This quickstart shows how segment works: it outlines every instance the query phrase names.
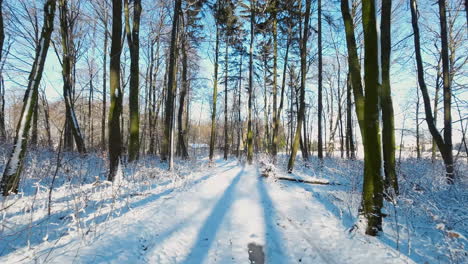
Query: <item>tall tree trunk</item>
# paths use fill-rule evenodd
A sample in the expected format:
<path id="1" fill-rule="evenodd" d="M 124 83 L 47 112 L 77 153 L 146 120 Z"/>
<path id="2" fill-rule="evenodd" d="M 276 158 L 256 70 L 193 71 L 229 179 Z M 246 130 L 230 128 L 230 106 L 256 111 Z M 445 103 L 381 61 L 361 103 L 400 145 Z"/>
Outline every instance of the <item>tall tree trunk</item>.
<path id="1" fill-rule="evenodd" d="M 323 80 L 322 73 L 322 42 L 321 9 L 321 0 L 318 0 L 318 158 L 322 160 L 323 158 L 322 125 L 323 108 L 322 99 L 322 84 Z"/>
<path id="2" fill-rule="evenodd" d="M 277 104 L 278 91 L 277 76 L 278 75 L 277 70 L 278 47 L 277 32 L 277 16 L 278 0 L 273 0 L 271 5 L 273 10 L 272 13 L 272 24 L 273 46 L 273 81 L 272 85 L 273 87 L 272 91 L 273 95 L 273 129 L 272 142 L 271 153 L 273 157 L 274 162 L 276 162 L 276 158 L 278 150 L 279 140 L 279 131 L 280 119 L 279 112 Z M 284 63 L 287 64 L 287 62 Z"/>
<path id="3" fill-rule="evenodd" d="M 395 166 L 395 143 L 394 120 L 394 115 L 393 104 L 391 95 L 390 76 L 391 41 L 391 22 L 392 0 L 382 0 L 381 29 L 381 74 L 382 78 L 380 98 L 380 104 L 382 111 L 382 122 L 383 124 L 382 135 L 383 155 L 385 178 L 384 182 L 387 193 L 390 193 L 390 188 L 392 188 L 395 194 L 398 194 L 398 184 Z"/>
<path id="4" fill-rule="evenodd" d="M 212 161 L 213 159 L 215 146 L 216 134 L 216 117 L 217 97 L 218 93 L 217 89 L 218 83 L 218 72 L 219 50 L 219 41 L 220 33 L 219 26 L 220 25 L 216 24 L 216 34 L 215 53 L 214 76 L 213 93 L 213 97 L 211 119 L 211 130 L 210 137 L 209 156 L 209 160 Z"/>
<path id="5" fill-rule="evenodd" d="M 14 142 L 14 146 L 5 167 L 2 179 L 0 183 L 0 191 L 4 197 L 12 192 L 17 194 L 23 163 L 27 148 L 27 143 L 33 112 L 37 105 L 36 96 L 41 79 L 53 29 L 53 25 L 56 1 L 54 0 L 46 0 L 44 7 L 44 22 L 39 43 L 36 49 L 34 63 L 28 79 L 28 84 L 24 99 L 21 115 L 18 123 Z"/>
<path id="6" fill-rule="evenodd" d="M 177 48 L 178 46 L 179 18 L 181 11 L 181 0 L 176 0 L 174 4 L 174 11 L 171 38 L 169 60 L 168 76 L 167 91 L 167 95 L 165 109 L 165 118 L 164 135 L 163 146 L 161 155 L 163 160 L 166 160 L 168 155 L 170 159 L 169 162 L 169 168 L 172 169 L 173 159 L 173 145 L 174 137 L 173 139 L 174 121 L 174 107 L 176 94 L 177 56 L 178 55 Z"/>
<path id="7" fill-rule="evenodd" d="M 274 119 L 273 144 L 275 144 L 273 148 L 274 151 L 277 151 L 273 154 L 274 162 L 276 162 L 276 158 L 277 152 L 279 145 L 279 132 L 281 116 L 284 103 L 284 98 L 286 83 L 286 77 L 288 61 L 290 42 L 290 34 L 288 34 L 288 39 L 287 39 L 285 55 L 284 60 L 282 81 L 281 88 L 280 102 L 279 107 L 276 114 L 276 118 Z M 276 139 L 276 143 L 275 142 Z"/>
<path id="8" fill-rule="evenodd" d="M 6 140 L 5 118 L 5 90 L 3 78 L 3 69 L 0 69 L 0 142 L 2 142 Z M 3 0 L 0 0 L 0 64 L 4 58 L 3 55 L 3 48 L 5 36 L 4 30 L 3 13 Z"/>
<path id="9" fill-rule="evenodd" d="M 108 180 L 113 181 L 120 165 L 120 161 L 122 150 L 122 142 L 120 122 L 120 117 L 122 113 L 122 107 L 123 95 L 120 82 L 120 77 L 121 71 L 120 66 L 120 62 L 122 47 L 121 41 L 122 33 L 122 4 L 121 0 L 112 0 L 112 32 L 110 58 L 110 104 L 108 122 L 108 139 L 109 161 L 109 169 Z"/>
<path id="10" fill-rule="evenodd" d="M 131 30 L 130 27 L 130 20 L 128 0 L 124 0 L 125 8 L 125 25 L 127 40 L 130 52 L 130 58 L 131 62 L 130 67 L 130 77 L 129 100 L 130 131 L 128 150 L 129 157 L 128 158 L 130 162 L 138 159 L 139 155 L 140 143 L 139 132 L 140 134 L 139 99 L 139 32 L 141 12 L 142 9 L 141 4 L 141 0 L 134 0 L 133 25 Z"/>
<path id="11" fill-rule="evenodd" d="M 300 100 L 299 104 L 297 125 L 293 143 L 292 144 L 292 149 L 288 164 L 288 172 L 292 172 L 294 166 L 295 160 L 299 146 L 301 134 L 302 125 L 304 120 L 305 106 L 305 89 L 306 79 L 307 63 L 306 59 L 307 47 L 307 43 L 309 34 L 309 22 L 311 6 L 311 0 L 306 0 L 306 10 L 304 20 L 305 20 L 302 38 L 301 39 L 300 58 L 301 56 L 301 75 L 300 96 Z"/>
<path id="12" fill-rule="evenodd" d="M 108 16 L 107 5 L 106 5 L 104 17 L 104 41 L 103 64 L 103 89 L 102 87 L 103 93 L 102 109 L 101 124 L 101 148 L 104 152 L 106 149 L 106 119 L 107 97 L 106 85 L 107 79 L 107 63 L 108 41 Z"/>
<path id="13" fill-rule="evenodd" d="M 229 36 L 226 36 L 225 59 L 225 66 L 224 95 L 225 102 L 224 103 L 224 160 L 227 160 L 228 156 L 229 148 L 228 124 L 228 83 L 229 75 L 228 71 L 229 63 Z"/>
<path id="14" fill-rule="evenodd" d="M 90 88 L 88 102 L 88 121 L 89 127 L 87 136 L 88 140 L 88 147 L 92 147 L 93 143 L 93 132 L 94 128 L 93 121 L 92 109 L 94 92 L 94 82 L 93 84 L 94 78 L 93 80 L 94 76 L 91 68 L 90 70 L 90 84 L 89 82 Z"/>
<path id="15" fill-rule="evenodd" d="M 363 0 L 362 5 L 362 23 L 364 31 L 364 51 L 365 57 L 364 61 L 365 85 L 365 125 L 366 123 L 364 146 L 364 171 L 363 194 L 363 204 L 364 214 L 367 219 L 367 223 L 366 234 L 374 236 L 382 229 L 382 218 L 381 209 L 383 205 L 383 183 L 381 173 L 381 144 L 379 136 L 380 132 L 379 125 L 379 74 L 380 69 L 378 59 L 378 38 L 376 24 L 376 11 L 375 0 Z"/>
<path id="16" fill-rule="evenodd" d="M 185 159 L 187 159 L 189 155 L 188 154 L 186 144 L 186 140 L 185 136 L 187 127 L 186 125 L 184 130 L 183 118 L 184 108 L 188 90 L 188 59 L 187 55 L 188 41 L 186 38 L 185 33 L 184 35 L 181 47 L 182 47 L 182 88 L 180 93 L 179 102 L 179 107 L 177 121 L 178 119 L 178 141 L 177 154 Z"/>
<path id="17" fill-rule="evenodd" d="M 62 50 L 63 54 L 62 63 L 63 92 L 66 110 L 66 117 L 65 119 L 72 135 L 75 140 L 76 147 L 81 154 L 86 153 L 85 144 L 83 138 L 74 109 L 72 93 L 73 79 L 72 73 L 73 61 L 71 56 L 73 43 L 72 44 L 71 34 L 72 30 L 69 25 L 68 2 L 67 0 L 59 0 L 60 25 L 62 42 Z"/>
<path id="18" fill-rule="evenodd" d="M 438 64 L 436 68 L 437 73 L 436 80 L 435 88 L 434 107 L 433 111 L 434 115 L 434 126 L 436 126 L 437 128 L 438 110 L 439 95 L 440 87 L 440 79 L 442 74 L 440 70 L 440 68 L 441 58 L 439 58 Z M 432 162 L 435 162 L 436 158 L 436 154 L 437 146 L 436 142 L 433 138 L 432 141 Z"/>
<path id="19" fill-rule="evenodd" d="M 237 150 L 236 148 L 237 155 L 236 153 L 237 158 L 240 158 L 241 153 L 240 152 L 240 146 L 242 138 L 242 131 L 243 126 L 241 118 L 241 108 L 242 102 L 241 104 L 242 84 L 242 72 L 243 60 L 243 56 L 244 54 L 242 49 L 241 51 L 239 65 L 239 74 L 238 79 L 239 77 L 238 96 L 238 102 L 237 106 L 238 110 L 237 117 L 238 118 L 237 123 L 238 121 L 237 128 Z"/>
<path id="20" fill-rule="evenodd" d="M 449 183 L 453 183 L 453 158 L 451 140 L 451 131 L 449 134 L 446 130 L 451 130 L 451 124 L 446 124 L 448 120 L 451 120 L 450 109 L 445 109 L 446 106 L 450 108 L 451 94 L 448 75 L 448 64 L 446 63 L 447 73 L 444 82 L 444 136 L 447 135 L 447 139 L 450 138 L 450 144 L 447 144 L 437 129 L 434 122 L 434 118 L 432 113 L 431 104 L 424 77 L 424 71 L 421 53 L 419 28 L 418 23 L 418 14 L 416 0 L 410 0 L 410 4 L 412 21 L 412 25 L 414 33 L 414 40 L 419 87 L 423 98 L 426 120 L 429 130 L 433 138 L 436 142 L 443 159 L 446 169 L 446 175 Z M 442 31 L 445 31 L 445 34 L 440 34 L 443 40 L 445 35 L 445 45 L 447 36 L 443 21 L 445 17 L 445 9 L 443 9 L 443 19 L 441 16 L 441 27 Z M 442 63 L 448 62 L 448 54 L 444 54 L 444 50 L 447 51 L 447 47 L 442 49 Z"/>
<path id="21" fill-rule="evenodd" d="M 255 0 L 251 0 L 250 3 L 251 4 L 250 9 L 250 36 L 249 59 L 249 73 L 248 96 L 248 116 L 247 139 L 247 158 L 248 164 L 253 164 L 253 139 L 252 116 L 252 106 L 253 80 L 254 76 L 253 59 L 253 54 L 254 50 L 253 45 L 254 45 L 255 27 Z"/>
<path id="22" fill-rule="evenodd" d="M 365 136 L 364 109 L 364 95 L 362 86 L 361 73 L 361 68 L 360 64 L 357 50 L 355 34 L 354 29 L 354 24 L 353 20 L 354 18 L 349 9 L 349 0 L 341 0 L 341 10 L 345 27 L 346 39 L 348 55 L 348 62 L 350 74 L 351 84 L 353 92 L 355 104 L 355 108 L 361 135 L 364 141 Z"/>
<path id="23" fill-rule="evenodd" d="M 453 184 L 454 180 L 453 155 L 452 151 L 453 147 L 452 142 L 452 129 L 451 106 L 451 98 L 452 94 L 451 87 L 450 66 L 448 46 L 448 40 L 446 12 L 446 0 L 438 0 L 439 8 L 439 12 L 441 32 L 441 37 L 442 47 L 441 51 L 442 63 L 443 90 L 444 106 L 444 138 L 446 157 L 446 175 L 448 184 Z"/>
<path id="24" fill-rule="evenodd" d="M 419 88 L 417 91 L 416 111 L 416 149 L 417 159 L 419 160 L 421 159 L 421 155 L 420 138 L 420 124 L 419 119 L 420 107 L 420 103 Z"/>

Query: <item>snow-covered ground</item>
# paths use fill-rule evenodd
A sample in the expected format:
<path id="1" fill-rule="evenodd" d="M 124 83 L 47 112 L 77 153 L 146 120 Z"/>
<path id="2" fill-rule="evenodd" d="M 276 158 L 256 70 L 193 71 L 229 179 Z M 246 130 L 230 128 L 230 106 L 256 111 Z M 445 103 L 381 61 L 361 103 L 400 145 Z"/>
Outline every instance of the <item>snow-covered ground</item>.
<path id="1" fill-rule="evenodd" d="M 157 158 L 148 157 L 133 165 L 128 165 L 123 171 L 123 177 L 117 185 L 105 181 L 105 158 L 96 156 L 80 157 L 67 155 L 61 159 L 62 167 L 57 174 L 50 204 L 51 213 L 48 217 L 50 187 L 55 169 L 56 160 L 53 153 L 44 152 L 32 155 L 27 165 L 26 178 L 21 183 L 22 194 L 1 199 L 0 210 L 0 263 L 236 263 L 244 263 L 264 253 L 266 263 L 461 263 L 467 262 L 468 194 L 466 180 L 455 186 L 447 186 L 439 175 L 441 168 L 428 163 L 406 160 L 400 170 L 402 191 L 398 202 L 387 202 L 383 233 L 376 238 L 363 235 L 357 216 L 360 199 L 362 165 L 360 161 L 346 161 L 328 158 L 321 166 L 314 158 L 309 164 L 298 163 L 294 174 L 288 176 L 284 171 L 285 158 L 280 159 L 278 167 L 272 167 L 276 176 L 322 179 L 342 185 L 314 185 L 278 180 L 274 177 L 260 177 L 262 169 L 269 165 L 267 159 L 261 157 L 255 165 L 248 166 L 235 160 L 224 161 L 220 160 L 210 165 L 206 159 L 177 162 L 177 171 L 169 174 Z"/>

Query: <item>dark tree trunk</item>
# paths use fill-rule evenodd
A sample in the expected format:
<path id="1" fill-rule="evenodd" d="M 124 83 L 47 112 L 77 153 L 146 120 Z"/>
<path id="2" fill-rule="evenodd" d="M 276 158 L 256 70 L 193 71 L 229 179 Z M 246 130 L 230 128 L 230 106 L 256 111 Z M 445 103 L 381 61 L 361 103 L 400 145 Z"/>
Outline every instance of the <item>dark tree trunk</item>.
<path id="1" fill-rule="evenodd" d="M 214 74 L 213 97 L 211 119 L 211 130 L 210 137 L 209 156 L 209 160 L 212 161 L 213 159 L 215 146 L 216 132 L 216 116 L 217 100 L 218 90 L 217 92 L 218 80 L 218 71 L 219 49 L 219 37 L 220 33 L 219 26 L 217 23 L 216 28 L 216 34 L 215 55 Z"/>
<path id="2" fill-rule="evenodd" d="M 123 96 L 120 81 L 120 77 L 121 71 L 120 66 L 120 62 L 122 47 L 121 39 L 122 35 L 122 4 L 121 0 L 112 0 L 112 32 L 110 58 L 110 104 L 108 122 L 108 132 L 109 168 L 108 180 L 113 181 L 119 168 L 122 149 L 122 142 L 120 122 L 120 117 L 122 113 L 122 106 Z"/>
<path id="3" fill-rule="evenodd" d="M 161 156 L 163 160 L 166 160 L 169 155 L 169 168 L 172 169 L 173 159 L 173 147 L 174 139 L 173 135 L 174 125 L 174 108 L 176 93 L 177 85 L 176 87 L 177 65 L 177 61 L 178 53 L 177 49 L 178 45 L 179 25 L 179 18 L 181 11 L 181 0 L 176 0 L 174 3 L 174 8 L 172 28 L 171 37 L 170 48 L 168 73 L 167 94 L 165 108 L 165 116 L 164 137 Z"/>
<path id="4" fill-rule="evenodd" d="M 395 143 L 394 120 L 394 115 L 393 104 L 391 95 L 390 76 L 391 35 L 391 22 L 392 0 L 382 0 L 381 29 L 381 56 L 382 78 L 380 98 L 380 104 L 382 111 L 382 120 L 383 126 L 382 135 L 383 155 L 385 178 L 385 188 L 387 193 L 391 193 L 389 188 L 392 188 L 394 193 L 398 195 L 398 184 L 395 166 Z"/>
<path id="5" fill-rule="evenodd" d="M 177 154 L 186 160 L 189 156 L 187 151 L 186 142 L 186 138 L 185 138 L 187 126 L 186 125 L 184 130 L 183 118 L 184 108 L 188 90 L 188 66 L 187 49 L 188 43 L 184 35 L 184 39 L 182 42 L 182 88 L 180 92 L 179 103 L 178 118 L 177 116 L 178 124 L 178 129 Z"/>
<path id="6" fill-rule="evenodd" d="M 381 172 L 382 159 L 381 156 L 381 145 L 379 135 L 379 82 L 378 39 L 376 24 L 376 8 L 374 0 L 363 0 L 362 7 L 362 23 L 364 31 L 364 42 L 365 46 L 364 51 L 365 57 L 364 61 L 365 85 L 365 115 L 364 115 L 366 127 L 364 137 L 365 137 L 364 144 L 364 170 L 363 193 L 363 204 L 364 214 L 367 219 L 367 223 L 366 234 L 374 236 L 382 229 L 382 218 L 381 209 L 383 205 L 383 184 Z"/>
<path id="7" fill-rule="evenodd" d="M 418 14 L 416 0 L 410 0 L 410 4 L 413 30 L 414 34 L 414 41 L 419 87 L 422 94 L 425 112 L 426 120 L 429 130 L 438 147 L 444 161 L 448 183 L 453 183 L 453 159 L 451 139 L 451 124 L 446 124 L 448 120 L 451 120 L 450 106 L 451 98 L 451 94 L 448 76 L 448 63 L 446 65 L 447 70 L 444 82 L 444 137 L 446 134 L 450 141 L 448 145 L 437 129 L 434 122 L 434 118 L 432 113 L 431 104 L 424 77 L 424 71 L 420 43 L 420 36 L 418 22 Z M 442 35 L 443 43 L 447 44 L 446 40 L 447 34 L 445 24 L 445 6 L 440 6 L 441 15 L 443 12 L 443 17 L 441 17 L 441 25 Z M 444 55 L 444 50 L 447 51 L 447 47 L 444 47 L 442 53 L 442 62 L 448 62 L 448 53 Z M 450 129 L 450 133 L 446 131 Z M 445 109 L 446 106 L 450 109 Z"/>
<path id="8" fill-rule="evenodd" d="M 441 32 L 441 37 L 442 47 L 441 51 L 442 63 L 443 91 L 444 113 L 444 138 L 446 157 L 445 161 L 447 182 L 451 184 L 455 183 L 454 182 L 453 153 L 452 152 L 453 147 L 452 142 L 452 128 L 451 105 L 451 99 L 452 95 L 451 86 L 450 67 L 448 45 L 448 34 L 446 14 L 446 0 L 438 0 L 439 8 L 439 12 Z"/>
<path id="9" fill-rule="evenodd" d="M 323 82 L 322 73 L 322 42 L 321 9 L 321 0 L 318 0 L 318 158 L 323 160 L 323 158 L 322 125 L 323 108 L 322 99 L 322 80 Z"/>
<path id="10" fill-rule="evenodd" d="M 125 19 L 127 40 L 130 52 L 130 58 L 131 62 L 130 67 L 130 77 L 129 100 L 130 132 L 128 149 L 129 159 L 130 162 L 138 159 L 140 146 L 140 140 L 139 136 L 140 132 L 139 101 L 139 32 L 141 12 L 142 9 L 141 4 L 141 0 L 134 0 L 133 25 L 131 30 L 130 27 L 130 17 L 129 13 L 128 0 L 125 0 Z"/>
<path id="11" fill-rule="evenodd" d="M 107 8 L 105 9 L 104 20 L 104 41 L 103 64 L 103 88 L 102 86 L 103 94 L 102 108 L 101 125 L 101 148 L 104 152 L 106 149 L 106 123 L 107 95 L 106 85 L 107 79 L 107 63 L 108 41 L 108 15 Z"/>

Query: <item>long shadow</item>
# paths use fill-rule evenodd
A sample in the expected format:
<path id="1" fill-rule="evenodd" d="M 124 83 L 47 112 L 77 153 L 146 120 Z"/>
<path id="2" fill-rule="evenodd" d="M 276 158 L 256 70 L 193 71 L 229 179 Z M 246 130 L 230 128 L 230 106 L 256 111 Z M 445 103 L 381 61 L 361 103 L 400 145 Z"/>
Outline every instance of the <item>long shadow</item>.
<path id="1" fill-rule="evenodd" d="M 284 249 L 283 244 L 284 238 L 277 228 L 277 226 L 274 220 L 278 218 L 276 214 L 276 209 L 272 200 L 266 188 L 264 180 L 259 178 L 257 181 L 257 188 L 259 192 L 263 210 L 265 228 L 266 250 L 266 258 L 265 263 L 277 263 L 281 264 L 291 262 L 287 258 L 283 251 Z M 257 177 L 259 174 L 257 172 Z"/>
<path id="2" fill-rule="evenodd" d="M 337 219 L 341 220 L 342 224 L 346 229 L 350 229 L 356 222 L 356 218 L 352 216 L 349 212 L 343 210 L 341 216 L 339 207 L 335 205 L 332 201 L 320 194 L 324 192 L 322 191 L 324 190 L 318 191 L 318 188 L 330 188 L 326 186 L 316 186 L 312 187 L 305 184 L 300 185 L 307 191 L 311 193 L 315 200 L 319 202 L 324 206 L 326 210 L 332 213 L 335 217 Z M 425 259 L 421 255 L 417 253 L 413 250 L 410 254 L 405 253 L 402 249 L 406 249 L 406 253 L 407 252 L 410 247 L 406 241 L 400 239 L 399 244 L 400 250 L 398 250 L 399 253 L 411 259 L 417 263 L 425 262 Z M 395 241 L 390 238 L 387 234 L 383 233 L 377 237 L 381 242 L 394 249 L 397 250 L 397 245 Z"/>
<path id="3" fill-rule="evenodd" d="M 241 171 L 237 174 L 225 191 L 214 207 L 211 213 L 207 218 L 204 224 L 201 228 L 196 239 L 196 243 L 192 247 L 189 254 L 186 257 L 181 263 L 189 264 L 198 263 L 202 263 L 206 257 L 211 246 L 215 239 L 217 233 L 226 214 L 232 205 L 233 203 L 234 190 L 244 172 L 245 167 L 242 167 Z"/>
<path id="4" fill-rule="evenodd" d="M 12 234 L 0 234 L 0 257 L 15 251 L 20 248 L 27 246 L 33 247 L 44 242 L 43 238 L 47 235 L 48 241 L 53 241 L 63 236 L 68 234 L 69 224 L 71 220 L 70 215 L 74 214 L 73 210 L 69 209 L 63 211 L 57 212 L 50 215 L 50 217 L 46 216 L 35 220 L 20 227 Z M 172 193 L 177 188 L 170 188 L 158 193 L 150 195 L 140 200 L 134 201 L 125 206 L 115 209 L 110 213 L 103 213 L 87 220 L 82 224 L 86 227 L 92 224 L 100 224 L 106 221 L 111 216 L 115 216 L 118 211 L 118 217 L 122 217 L 132 209 L 146 205 Z M 86 207 L 86 211 L 80 213 L 79 218 L 84 218 L 100 210 L 102 205 L 112 202 L 112 198 L 101 200 L 93 204 Z M 225 168 L 225 170 L 213 172 L 193 181 L 193 185 L 198 184 L 212 177 L 219 175 L 224 172 L 237 167 L 233 165 Z"/>

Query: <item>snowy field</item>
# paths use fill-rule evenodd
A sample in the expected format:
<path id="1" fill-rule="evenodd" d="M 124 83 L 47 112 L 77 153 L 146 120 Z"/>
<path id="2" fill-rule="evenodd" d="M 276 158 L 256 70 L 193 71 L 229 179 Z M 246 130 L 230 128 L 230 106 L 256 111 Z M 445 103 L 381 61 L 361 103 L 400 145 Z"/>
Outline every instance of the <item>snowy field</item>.
<path id="1" fill-rule="evenodd" d="M 32 152 L 28 159 L 18 195 L 2 198 L 0 205 L 0 263 L 246 263 L 265 254 L 265 263 L 468 263 L 468 180 L 466 163 L 459 162 L 458 175 L 461 179 L 452 187 L 445 183 L 442 165 L 425 160 L 405 159 L 399 168 L 399 177 L 401 193 L 397 201 L 385 201 L 384 232 L 376 238 L 364 235 L 358 215 L 362 178 L 362 162 L 327 158 L 321 166 L 315 158 L 306 164 L 299 162 L 293 175 L 285 174 L 286 160 L 282 157 L 275 168 L 266 157 L 259 157 L 255 165 L 249 166 L 232 159 L 227 161 L 218 160 L 210 165 L 206 159 L 176 161 L 176 172 L 168 173 L 166 167 L 156 158 L 147 157 L 123 169 L 121 178 L 114 184 L 105 181 L 106 158 L 93 155 L 84 158 L 69 154 L 57 157 L 56 152 Z M 274 176 L 325 181 L 338 185 L 317 185 L 279 180 Z M 0 167 L 2 171 L 6 158 L 6 148 L 0 148 Z M 266 167 L 273 169 L 269 178 L 259 176 Z M 62 165 L 57 170 L 57 160 Z"/>

